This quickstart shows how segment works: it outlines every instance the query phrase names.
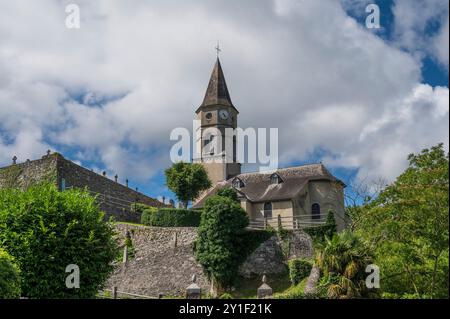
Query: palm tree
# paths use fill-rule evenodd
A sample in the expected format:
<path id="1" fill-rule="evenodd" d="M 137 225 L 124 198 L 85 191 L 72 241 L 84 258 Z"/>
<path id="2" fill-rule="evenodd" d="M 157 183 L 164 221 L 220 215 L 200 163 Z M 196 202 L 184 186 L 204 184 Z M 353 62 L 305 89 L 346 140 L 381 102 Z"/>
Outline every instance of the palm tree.
<path id="1" fill-rule="evenodd" d="M 319 289 L 329 298 L 362 298 L 371 297 L 373 292 L 366 287 L 365 280 L 368 274 L 365 272 L 366 266 L 373 263 L 373 257 L 372 248 L 353 233 L 349 231 L 345 231 L 334 235 L 331 239 L 326 238 L 324 244 L 320 247 L 316 257 L 316 263 L 323 275 Z"/>

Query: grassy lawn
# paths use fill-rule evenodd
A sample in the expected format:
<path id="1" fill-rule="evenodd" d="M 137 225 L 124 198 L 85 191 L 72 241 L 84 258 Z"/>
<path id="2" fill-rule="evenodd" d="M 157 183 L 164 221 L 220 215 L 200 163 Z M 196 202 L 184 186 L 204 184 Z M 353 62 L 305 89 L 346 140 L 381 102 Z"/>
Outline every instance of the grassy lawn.
<path id="1" fill-rule="evenodd" d="M 257 297 L 257 291 L 258 287 L 262 285 L 261 277 L 258 277 L 250 279 L 240 277 L 236 280 L 235 289 L 231 294 L 234 298 L 241 299 L 251 299 Z M 287 273 L 276 275 L 267 275 L 267 284 L 272 288 L 274 293 L 280 293 L 284 292 L 292 286 L 290 281 L 288 271 Z"/>

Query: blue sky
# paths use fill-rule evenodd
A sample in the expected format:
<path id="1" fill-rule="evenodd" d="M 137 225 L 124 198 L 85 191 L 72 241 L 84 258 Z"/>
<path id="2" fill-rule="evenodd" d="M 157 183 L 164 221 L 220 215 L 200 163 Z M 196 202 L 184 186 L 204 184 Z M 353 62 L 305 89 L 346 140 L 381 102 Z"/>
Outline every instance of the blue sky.
<path id="1" fill-rule="evenodd" d="M 170 131 L 177 127 L 191 128 L 195 110 L 203 98 L 215 58 L 214 46 L 220 39 L 222 50 L 221 59 L 232 100 L 240 112 L 239 123 L 240 127 L 277 127 L 279 131 L 279 155 L 281 167 L 322 161 L 336 176 L 348 183 L 381 178 L 391 181 L 407 166 L 407 154 L 443 141 L 448 150 L 448 2 L 443 0 L 340 0 L 273 0 L 212 2 L 204 0 L 126 3 L 119 1 L 76 1 L 81 10 L 81 29 L 67 29 L 64 24 L 66 1 L 44 0 L 39 3 L 0 0 L 0 166 L 9 164 L 14 154 L 21 160 L 41 157 L 48 148 L 61 152 L 64 156 L 98 172 L 106 170 L 111 178 L 117 173 L 122 182 L 128 177 L 130 185 L 154 197 L 175 198 L 165 186 L 164 169 L 170 165 L 169 151 L 174 142 L 169 140 Z M 365 28 L 366 5 L 374 2 L 380 6 L 381 30 Z"/>

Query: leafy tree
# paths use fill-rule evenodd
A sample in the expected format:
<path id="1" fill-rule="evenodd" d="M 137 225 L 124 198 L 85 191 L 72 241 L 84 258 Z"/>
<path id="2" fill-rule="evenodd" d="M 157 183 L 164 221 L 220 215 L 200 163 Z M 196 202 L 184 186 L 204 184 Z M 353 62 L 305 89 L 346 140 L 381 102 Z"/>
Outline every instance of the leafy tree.
<path id="1" fill-rule="evenodd" d="M 0 299 L 16 299 L 20 297 L 21 290 L 20 287 L 20 271 L 13 257 L 4 250 L 0 248 Z"/>
<path id="2" fill-rule="evenodd" d="M 326 236 L 324 245 L 319 248 L 316 258 L 316 262 L 323 275 L 319 289 L 323 291 L 326 297 L 342 299 L 351 298 L 361 298 L 375 296 L 377 292 L 367 288 L 365 280 L 368 274 L 364 271 L 368 265 L 373 263 L 373 252 L 372 248 L 357 236 L 349 231 L 345 231 L 336 234 L 330 239 Z"/>
<path id="3" fill-rule="evenodd" d="M 240 262 L 241 262 L 238 238 L 243 232 L 249 221 L 246 212 L 242 209 L 238 203 L 227 197 L 221 196 L 214 196 L 207 199 L 202 216 L 195 248 L 195 252 L 197 260 L 203 267 L 206 273 L 213 284 L 213 294 L 220 295 L 223 290 L 232 283 L 233 279 L 236 275 Z"/>
<path id="4" fill-rule="evenodd" d="M 360 210 L 359 222 L 356 229 L 364 236 L 376 244 L 376 258 L 383 275 L 381 279 L 383 291 L 398 297 L 409 296 L 413 295 L 420 298 L 427 297 L 448 297 L 449 225 L 449 157 L 443 150 L 444 145 L 440 144 L 429 149 L 424 149 L 421 153 L 408 155 L 409 167 L 371 203 Z"/>
<path id="5" fill-rule="evenodd" d="M 233 188 L 229 187 L 225 187 L 218 190 L 217 194 L 218 196 L 222 196 L 227 197 L 233 200 L 234 201 L 238 202 L 238 197 L 237 193 Z"/>
<path id="6" fill-rule="evenodd" d="M 23 295 L 32 298 L 90 298 L 94 297 L 113 269 L 112 262 L 118 253 L 112 225 L 104 221 L 104 213 L 100 211 L 93 198 L 87 191 L 75 190 L 60 192 L 52 185 L 33 186 L 24 192 L 16 189 L 6 189 L 0 190 L 0 241 L 2 245 L 16 260 L 21 270 L 21 286 Z M 66 278 L 71 274 L 66 272 L 66 267 L 72 264 L 78 265 L 80 272 L 80 284 L 79 289 L 70 289 L 66 287 Z"/>
<path id="7" fill-rule="evenodd" d="M 202 165 L 197 163 L 192 163 L 178 162 L 171 167 L 165 170 L 166 182 L 169 189 L 174 192 L 180 202 L 182 202 L 185 208 L 188 206 L 189 201 L 193 201 L 199 196 L 202 191 L 211 187 L 211 182 L 209 179 L 206 171 Z"/>

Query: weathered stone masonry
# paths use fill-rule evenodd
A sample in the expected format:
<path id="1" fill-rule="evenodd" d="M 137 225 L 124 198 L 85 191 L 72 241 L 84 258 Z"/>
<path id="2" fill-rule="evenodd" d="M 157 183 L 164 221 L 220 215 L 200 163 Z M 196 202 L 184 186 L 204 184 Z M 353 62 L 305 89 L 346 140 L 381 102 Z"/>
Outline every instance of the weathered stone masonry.
<path id="1" fill-rule="evenodd" d="M 0 188 L 18 188 L 25 189 L 30 186 L 42 182 L 54 183 L 61 190 L 69 188 L 83 188 L 87 187 L 93 194 L 98 196 L 98 201 L 102 210 L 106 213 L 107 217 L 113 216 L 119 221 L 140 222 L 140 215 L 131 210 L 133 203 L 141 203 L 152 206 L 161 207 L 162 203 L 115 181 L 78 165 L 66 159 L 59 153 L 45 155 L 42 159 L 12 165 L 4 168 L 0 168 Z"/>

